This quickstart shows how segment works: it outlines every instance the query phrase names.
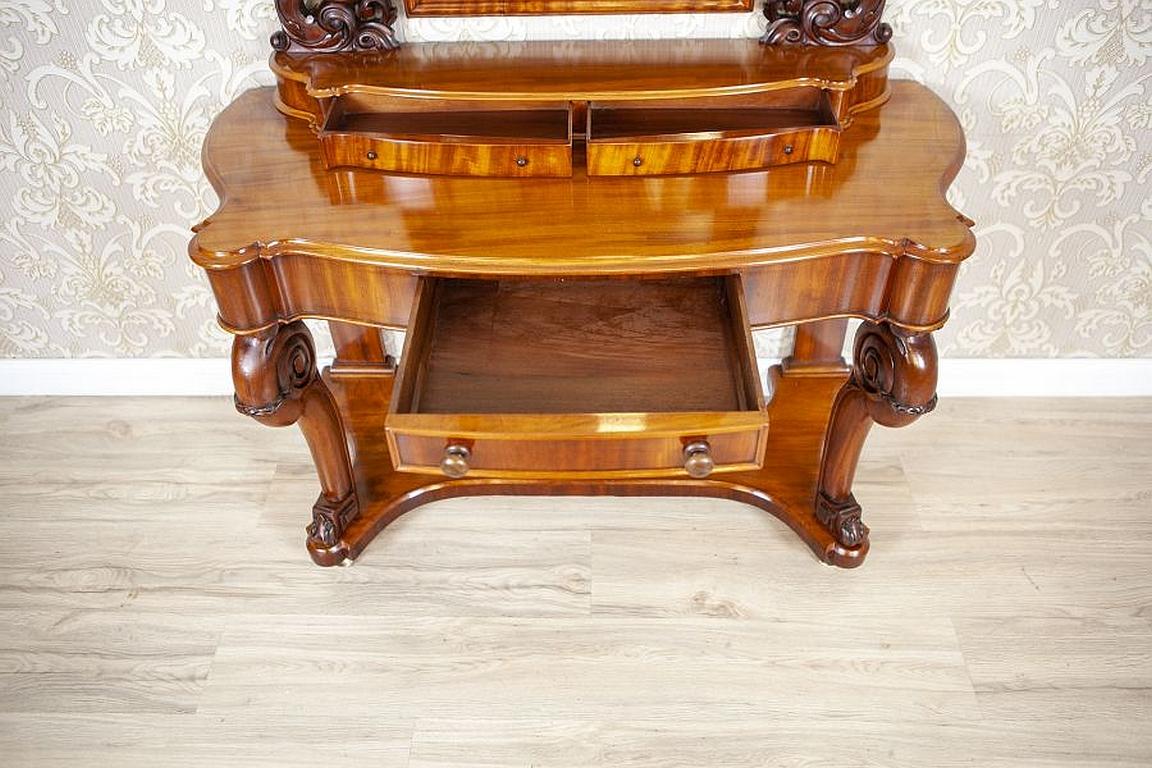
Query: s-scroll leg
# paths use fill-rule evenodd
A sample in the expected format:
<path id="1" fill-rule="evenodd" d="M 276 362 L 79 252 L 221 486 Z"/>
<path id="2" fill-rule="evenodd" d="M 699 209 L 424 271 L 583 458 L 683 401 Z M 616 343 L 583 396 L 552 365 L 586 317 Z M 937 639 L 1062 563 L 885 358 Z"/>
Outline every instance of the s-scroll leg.
<path id="1" fill-rule="evenodd" d="M 856 333 L 851 377 L 836 396 L 825 442 L 815 505 L 816 516 L 844 549 L 838 561 L 849 565 L 860 561 L 868 546 L 868 529 L 861 519 L 861 509 L 851 490 L 862 448 L 873 422 L 889 427 L 904 427 L 936 406 L 937 351 L 931 334 L 910 332 L 884 323 L 864 322 Z"/>
<path id="2" fill-rule="evenodd" d="M 313 508 L 313 516 L 309 527 L 307 545 L 313 560 L 322 565 L 336 565 L 345 559 L 347 551 L 341 540 L 345 529 L 358 513 L 352 466 L 338 409 L 331 393 L 317 370 L 315 350 L 310 332 L 302 321 L 234 338 L 232 364 L 237 410 L 268 426 L 285 426 L 298 423 L 310 449 L 320 482 L 321 492 Z"/>

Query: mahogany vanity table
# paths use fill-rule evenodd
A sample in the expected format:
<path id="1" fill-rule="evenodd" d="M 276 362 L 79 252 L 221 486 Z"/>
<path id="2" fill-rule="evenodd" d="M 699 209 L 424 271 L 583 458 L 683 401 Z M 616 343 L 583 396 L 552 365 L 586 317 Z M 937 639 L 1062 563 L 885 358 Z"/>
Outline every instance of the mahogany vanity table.
<path id="1" fill-rule="evenodd" d="M 923 86 L 888 80 L 890 30 L 879 19 L 883 2 L 769 1 L 765 39 L 397 45 L 389 3 L 346 0 L 278 0 L 283 30 L 272 37 L 278 87 L 244 93 L 214 123 L 204 149 L 204 166 L 223 202 L 191 242 L 191 257 L 209 274 L 223 326 L 235 335 L 233 362 L 237 409 L 268 425 L 300 424 L 311 450 L 322 489 L 307 530 L 309 554 L 322 566 L 353 560 L 386 525 L 413 507 L 448 497 L 496 494 L 585 494 L 726 497 L 759 506 L 786 522 L 825 562 L 849 568 L 863 561 L 870 542 L 850 486 L 871 423 L 901 427 L 934 408 L 937 364 L 932 332 L 944 324 L 958 264 L 974 250 L 971 226 L 943 197 L 964 156 L 964 137 L 952 112 Z M 751 330 L 797 325 L 792 355 L 762 375 L 757 368 Z M 640 0 L 507 0 L 504 11 L 627 10 Z M 319 373 L 312 339 L 301 318 L 327 319 L 338 351 L 332 367 Z M 409 14 L 493 12 L 497 4 L 448 0 L 409 0 Z M 399 363 L 385 353 L 380 328 L 408 331 Z M 849 317 L 862 318 L 850 366 L 840 356 Z M 707 8 L 748 10 L 747 0 L 712 0 Z"/>

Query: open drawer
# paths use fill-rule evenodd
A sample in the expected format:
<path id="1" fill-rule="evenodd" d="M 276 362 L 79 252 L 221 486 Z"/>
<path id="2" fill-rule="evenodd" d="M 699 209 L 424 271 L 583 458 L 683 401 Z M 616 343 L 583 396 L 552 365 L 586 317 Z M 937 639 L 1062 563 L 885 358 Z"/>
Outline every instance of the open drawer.
<path id="1" fill-rule="evenodd" d="M 768 423 L 738 276 L 639 280 L 490 280 L 422 278 L 386 423 L 390 453 L 397 470 L 461 477 L 518 478 L 705 477 L 712 473 L 761 467 Z"/>
<path id="2" fill-rule="evenodd" d="M 817 161 L 836 162 L 841 129 L 826 91 L 813 87 L 802 87 L 746 96 L 602 103 L 589 104 L 586 129 L 588 175 L 657 175 L 748 170 L 800 162 Z"/>
<path id="3" fill-rule="evenodd" d="M 570 176 L 572 171 L 572 132 L 570 104 L 516 104 L 451 102 L 409 100 L 405 102 L 353 93 L 332 99 L 319 138 L 327 167 L 356 167 L 417 174 L 444 174 L 470 176 L 537 177 Z"/>

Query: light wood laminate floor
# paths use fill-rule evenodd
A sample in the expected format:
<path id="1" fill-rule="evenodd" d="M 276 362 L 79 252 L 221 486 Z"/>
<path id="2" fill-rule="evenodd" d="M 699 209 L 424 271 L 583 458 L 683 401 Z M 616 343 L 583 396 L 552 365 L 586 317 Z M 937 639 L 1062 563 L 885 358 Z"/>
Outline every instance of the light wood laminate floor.
<path id="1" fill-rule="evenodd" d="M 438 503 L 413 512 L 379 537 L 352 568 L 320 569 L 307 560 L 303 528 L 317 488 L 298 432 L 263 428 L 233 413 L 226 399 L 0 399 L 0 764 L 7 766 L 292 766 L 296 765 L 585 767 L 590 766 L 1152 766 L 1152 400 L 953 400 L 906 431 L 874 430 L 856 487 L 874 538 L 870 561 L 854 572 L 823 567 L 782 523 L 749 507 L 716 500 L 474 499 Z"/>

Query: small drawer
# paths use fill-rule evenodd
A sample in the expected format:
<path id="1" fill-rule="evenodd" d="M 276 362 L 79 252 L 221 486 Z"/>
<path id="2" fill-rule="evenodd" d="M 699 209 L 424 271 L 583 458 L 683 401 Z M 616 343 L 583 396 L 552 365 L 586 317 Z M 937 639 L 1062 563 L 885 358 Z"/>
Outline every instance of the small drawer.
<path id="1" fill-rule="evenodd" d="M 510 177 L 551 177 L 572 175 L 572 142 L 571 109 L 569 104 L 498 109 L 436 108 L 402 111 L 394 104 L 382 110 L 372 103 L 340 96 L 331 102 L 319 139 L 327 167 L 354 167 L 415 174 Z"/>
<path id="2" fill-rule="evenodd" d="M 595 104 L 589 106 L 586 129 L 588 174 L 637 176 L 750 170 L 794 163 L 815 161 L 836 162 L 841 131 L 825 92 L 815 88 L 801 88 L 743 97 L 724 97 L 690 100 Z"/>
<path id="3" fill-rule="evenodd" d="M 705 477 L 718 472 L 753 469 L 761 466 L 765 424 L 758 414 L 720 415 L 705 413 L 665 414 L 553 414 L 431 416 L 427 414 L 392 415 L 388 421 L 388 432 L 397 470 L 444 475 L 448 477 L 567 478 L 586 477 Z"/>
<path id="4" fill-rule="evenodd" d="M 743 294 L 737 277 L 646 280 L 566 280 L 562 281 L 422 279 L 385 428 L 393 461 L 398 470 L 451 477 L 530 478 L 701 477 L 762 466 L 768 422 L 742 305 Z"/>

